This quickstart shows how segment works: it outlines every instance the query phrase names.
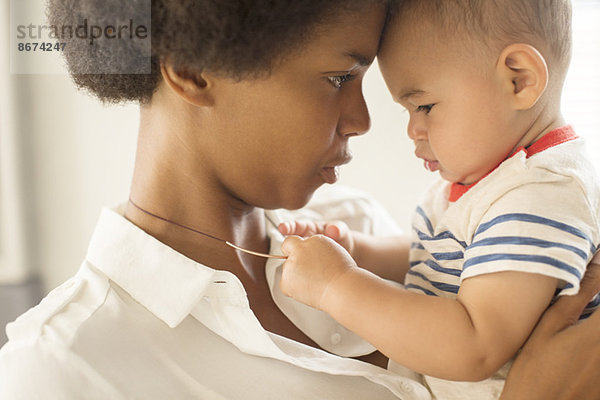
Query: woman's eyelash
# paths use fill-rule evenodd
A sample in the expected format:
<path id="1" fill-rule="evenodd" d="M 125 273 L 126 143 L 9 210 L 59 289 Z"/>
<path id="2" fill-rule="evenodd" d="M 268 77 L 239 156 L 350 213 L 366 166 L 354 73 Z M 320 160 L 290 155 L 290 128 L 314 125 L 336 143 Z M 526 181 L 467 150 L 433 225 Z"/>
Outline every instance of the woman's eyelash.
<path id="1" fill-rule="evenodd" d="M 354 79 L 355 77 L 356 76 L 349 73 L 348 74 L 328 77 L 327 78 L 329 81 L 335 88 L 340 89 L 343 85 L 345 83 Z"/>
<path id="2" fill-rule="evenodd" d="M 417 107 L 416 111 L 419 112 L 425 112 L 427 115 L 431 111 L 435 104 L 428 104 L 426 105 L 422 105 Z"/>

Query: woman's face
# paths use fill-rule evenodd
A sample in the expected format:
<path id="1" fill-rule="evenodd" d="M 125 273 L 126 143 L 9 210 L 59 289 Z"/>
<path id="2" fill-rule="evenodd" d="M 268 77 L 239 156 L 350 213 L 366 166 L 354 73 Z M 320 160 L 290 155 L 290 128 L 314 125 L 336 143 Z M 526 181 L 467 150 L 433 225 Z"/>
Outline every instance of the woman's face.
<path id="1" fill-rule="evenodd" d="M 207 115 L 211 131 L 197 145 L 202 155 L 203 169 L 209 162 L 209 167 L 224 190 L 244 203 L 263 208 L 299 208 L 306 204 L 316 189 L 324 183 L 334 183 L 337 179 L 338 167 L 350 161 L 349 138 L 365 133 L 369 129 L 370 119 L 362 91 L 362 81 L 365 73 L 376 54 L 384 17 L 383 7 L 373 7 L 360 13 L 341 16 L 335 24 L 323 28 L 301 49 L 279 63 L 268 78 L 238 81 L 219 78 L 213 81 L 214 103 Z"/>

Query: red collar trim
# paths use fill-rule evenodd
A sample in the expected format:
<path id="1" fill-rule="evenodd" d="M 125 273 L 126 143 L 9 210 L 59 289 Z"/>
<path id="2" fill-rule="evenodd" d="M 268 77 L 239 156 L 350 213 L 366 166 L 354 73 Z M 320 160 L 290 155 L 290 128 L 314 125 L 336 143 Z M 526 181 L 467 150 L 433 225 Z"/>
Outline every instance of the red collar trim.
<path id="1" fill-rule="evenodd" d="M 524 151 L 527 158 L 558 145 L 578 138 L 570 124 L 551 131 L 546 134 L 541 138 L 527 147 L 522 146 L 516 149 L 507 159 L 522 151 Z M 470 189 L 483 179 L 489 175 L 496 167 L 478 181 L 469 185 L 463 185 L 459 183 L 452 183 L 450 188 L 449 201 L 451 202 L 455 202 Z"/>

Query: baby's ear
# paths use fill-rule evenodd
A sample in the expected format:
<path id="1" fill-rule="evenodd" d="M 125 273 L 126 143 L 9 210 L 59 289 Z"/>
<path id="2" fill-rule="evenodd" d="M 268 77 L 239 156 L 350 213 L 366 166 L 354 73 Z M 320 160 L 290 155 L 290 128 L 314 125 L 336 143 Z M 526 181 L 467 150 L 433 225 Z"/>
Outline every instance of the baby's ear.
<path id="1" fill-rule="evenodd" d="M 501 53 L 497 65 L 497 71 L 506 85 L 513 103 L 514 108 L 518 110 L 527 110 L 533 107 L 541 97 L 547 87 L 549 75 L 547 65 L 545 59 L 539 51 L 531 45 L 518 43 L 507 46 Z"/>
<path id="2" fill-rule="evenodd" d="M 210 78 L 207 78 L 203 72 L 194 72 L 187 70 L 177 70 L 168 64 L 161 65 L 161 75 L 168 87 L 187 102 L 193 105 L 200 106 L 209 106 L 213 104 L 212 85 Z"/>

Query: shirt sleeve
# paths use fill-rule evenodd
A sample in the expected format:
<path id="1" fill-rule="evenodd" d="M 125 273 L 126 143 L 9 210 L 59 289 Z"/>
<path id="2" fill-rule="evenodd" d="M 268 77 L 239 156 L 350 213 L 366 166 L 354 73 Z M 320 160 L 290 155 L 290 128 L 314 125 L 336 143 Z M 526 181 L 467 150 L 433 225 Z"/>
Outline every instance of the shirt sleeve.
<path id="1" fill-rule="evenodd" d="M 20 400 L 43 399 L 79 399 L 90 400 L 123 399 L 122 395 L 118 393 L 115 389 L 80 358 L 65 348 L 50 344 L 45 344 L 38 341 L 30 344 L 16 343 L 8 343 L 0 352 L 0 399 Z"/>
<path id="2" fill-rule="evenodd" d="M 567 180 L 561 182 L 531 183 L 514 188 L 495 201 L 484 214 L 474 233 L 472 240 L 465 250 L 461 280 L 483 274 L 504 271 L 518 271 L 536 273 L 556 278 L 560 281 L 561 295 L 576 294 L 579 290 L 579 284 L 587 265 L 598 248 L 598 232 L 596 215 L 586 194 L 576 182 Z"/>

